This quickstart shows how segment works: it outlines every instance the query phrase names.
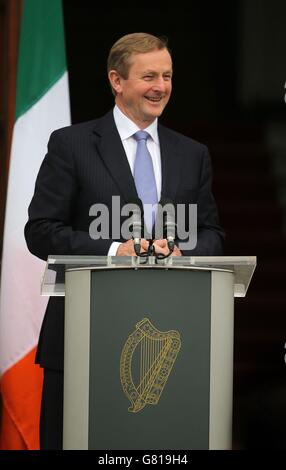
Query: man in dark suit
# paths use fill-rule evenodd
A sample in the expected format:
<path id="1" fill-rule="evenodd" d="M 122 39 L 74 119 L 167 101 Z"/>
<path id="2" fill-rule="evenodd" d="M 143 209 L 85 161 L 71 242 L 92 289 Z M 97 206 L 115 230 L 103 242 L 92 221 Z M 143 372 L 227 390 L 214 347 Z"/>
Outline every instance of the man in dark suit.
<path id="1" fill-rule="evenodd" d="M 147 147 L 152 161 L 157 198 L 167 197 L 177 204 L 197 204 L 197 245 L 193 250 L 180 252 L 178 239 L 172 255 L 222 255 L 223 232 L 219 226 L 215 202 L 211 190 L 211 165 L 207 148 L 202 144 L 160 125 L 157 120 L 170 98 L 172 86 L 172 59 L 165 40 L 143 33 L 135 33 L 123 37 L 114 44 L 108 57 L 108 76 L 115 99 L 115 108 L 100 119 L 58 130 L 51 135 L 47 153 L 38 175 L 34 195 L 29 208 L 29 219 L 25 228 L 25 235 L 29 251 L 45 261 L 49 254 L 59 255 L 135 255 L 133 241 L 120 239 L 92 239 L 89 230 L 92 219 L 89 210 L 94 203 L 105 204 L 109 209 L 111 226 L 112 212 L 112 197 L 120 196 L 120 207 L 138 197 L 139 192 L 134 177 L 134 169 L 137 144 L 133 134 L 142 129 L 148 133 Z M 64 307 L 62 299 L 51 298 L 43 322 L 38 349 L 37 360 L 44 369 L 44 382 L 41 417 L 41 448 L 46 449 L 62 448 L 62 384 L 64 329 Z M 154 242 L 155 253 L 168 254 L 168 246 L 165 238 Z M 141 251 L 147 251 L 148 241 L 141 239 Z"/>

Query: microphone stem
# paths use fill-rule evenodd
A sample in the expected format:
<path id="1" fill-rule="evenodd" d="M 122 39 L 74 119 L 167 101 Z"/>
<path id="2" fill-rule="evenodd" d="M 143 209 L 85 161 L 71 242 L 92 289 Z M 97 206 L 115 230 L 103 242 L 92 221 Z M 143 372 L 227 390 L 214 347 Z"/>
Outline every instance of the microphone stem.
<path id="1" fill-rule="evenodd" d="M 149 240 L 148 255 L 149 256 L 154 256 L 155 252 L 155 249 L 153 245 L 153 240 Z"/>

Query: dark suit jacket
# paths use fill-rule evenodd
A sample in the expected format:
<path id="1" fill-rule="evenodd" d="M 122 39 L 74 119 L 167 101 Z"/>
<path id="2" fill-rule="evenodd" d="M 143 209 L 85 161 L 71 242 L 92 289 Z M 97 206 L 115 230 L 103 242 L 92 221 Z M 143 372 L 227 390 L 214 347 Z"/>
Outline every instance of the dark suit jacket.
<path id="1" fill-rule="evenodd" d="M 31 253 L 44 260 L 50 255 L 106 255 L 113 240 L 109 239 L 94 240 L 89 235 L 89 227 L 93 218 L 89 216 L 89 209 L 95 203 L 103 203 L 111 209 L 112 196 L 120 196 L 122 205 L 138 198 L 133 178 L 126 155 L 115 124 L 112 110 L 102 118 L 57 130 L 51 135 L 48 146 L 48 152 L 41 166 L 36 183 L 35 192 L 29 208 L 29 219 L 25 228 L 26 242 Z M 211 190 L 211 165 L 207 147 L 185 136 L 159 125 L 158 130 L 160 144 L 162 176 L 162 196 L 171 199 L 174 203 L 197 204 L 198 216 L 198 242 L 196 248 L 184 255 L 221 255 L 223 234 L 219 226 L 216 206 Z M 64 326 L 63 299 L 51 298 L 48 305 L 40 336 L 37 359 L 41 365 L 55 370 L 63 367 L 63 330 Z"/>

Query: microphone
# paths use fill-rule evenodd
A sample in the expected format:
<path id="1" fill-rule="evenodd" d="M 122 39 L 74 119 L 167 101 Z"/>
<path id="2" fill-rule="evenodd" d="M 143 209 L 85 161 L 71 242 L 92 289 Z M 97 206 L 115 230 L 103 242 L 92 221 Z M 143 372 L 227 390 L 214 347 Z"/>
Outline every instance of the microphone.
<path id="1" fill-rule="evenodd" d="M 160 205 L 162 206 L 163 212 L 163 232 L 164 236 L 167 240 L 168 247 L 171 253 L 172 252 L 173 252 L 175 245 L 176 231 L 175 212 L 175 208 L 173 203 L 172 200 L 168 199 L 169 198 L 165 198 L 160 201 Z"/>
<path id="2" fill-rule="evenodd" d="M 132 237 L 134 241 L 134 249 L 137 256 L 140 256 L 141 245 L 141 241 L 142 233 L 144 229 L 144 223 L 142 223 L 143 217 L 144 214 L 142 201 L 138 198 L 137 200 L 131 203 L 132 204 L 131 208 L 132 214 Z"/>

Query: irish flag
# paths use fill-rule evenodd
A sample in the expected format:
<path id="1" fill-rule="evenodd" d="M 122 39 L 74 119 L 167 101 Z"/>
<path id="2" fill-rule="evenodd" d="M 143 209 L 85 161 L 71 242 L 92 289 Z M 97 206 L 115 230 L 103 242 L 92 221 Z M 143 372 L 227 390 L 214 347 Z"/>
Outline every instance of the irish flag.
<path id="1" fill-rule="evenodd" d="M 70 123 L 68 80 L 65 57 L 63 19 L 61 0 L 24 0 L 21 27 L 17 80 L 16 112 L 11 152 L 4 235 L 1 281 L 0 324 L 0 359 L 1 391 L 3 403 L 0 443 L 0 449 L 39 449 L 39 419 L 42 384 L 42 371 L 34 362 L 36 348 L 47 299 L 40 296 L 40 285 L 45 263 L 36 258 L 28 252 L 24 238 L 24 226 L 27 220 L 27 209 L 33 194 L 36 176 L 46 151 L 48 139 L 51 132 Z"/>

